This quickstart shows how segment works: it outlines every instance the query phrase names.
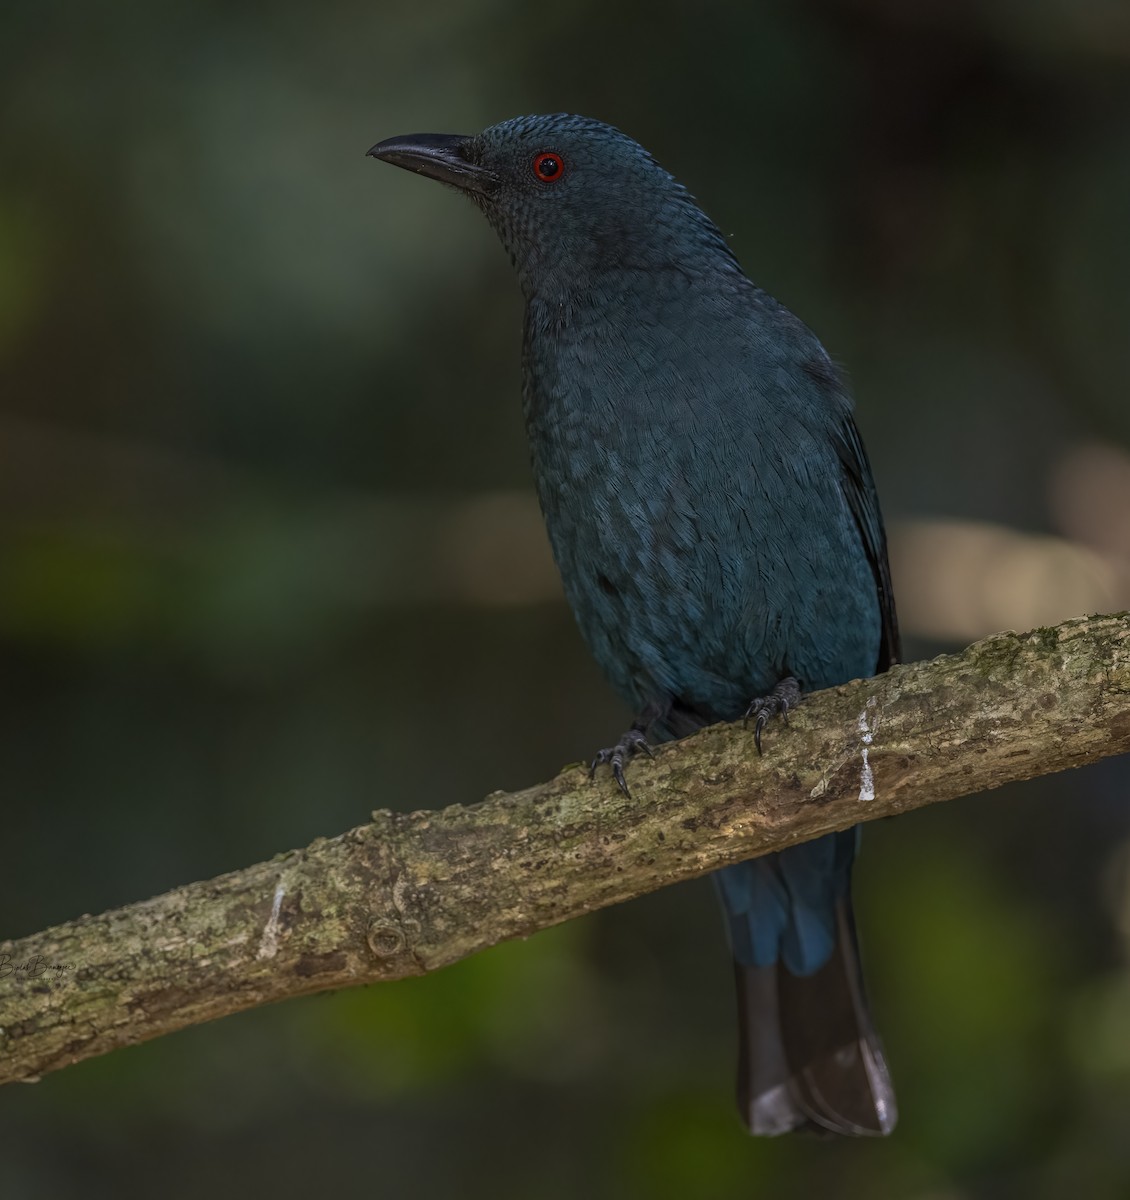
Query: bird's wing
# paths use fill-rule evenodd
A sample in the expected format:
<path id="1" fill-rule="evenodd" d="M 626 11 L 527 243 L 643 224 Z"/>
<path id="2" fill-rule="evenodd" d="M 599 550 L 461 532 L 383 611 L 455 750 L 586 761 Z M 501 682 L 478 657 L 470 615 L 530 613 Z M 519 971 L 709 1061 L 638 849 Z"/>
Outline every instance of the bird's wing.
<path id="1" fill-rule="evenodd" d="M 867 454 L 852 415 L 847 413 L 836 431 L 834 442 L 843 470 L 842 484 L 847 502 L 854 518 L 874 576 L 881 613 L 882 638 L 876 672 L 882 672 L 901 659 L 901 647 L 887 552 L 886 537 L 876 491 Z"/>

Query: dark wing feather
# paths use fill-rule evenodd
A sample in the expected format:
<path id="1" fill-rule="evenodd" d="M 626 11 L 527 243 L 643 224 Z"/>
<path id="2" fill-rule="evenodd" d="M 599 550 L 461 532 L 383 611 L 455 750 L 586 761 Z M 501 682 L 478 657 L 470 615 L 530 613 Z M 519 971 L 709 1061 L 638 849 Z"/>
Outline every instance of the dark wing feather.
<path id="1" fill-rule="evenodd" d="M 882 637 L 876 673 L 880 673 L 901 660 L 901 646 L 887 551 L 886 537 L 877 495 L 867 454 L 853 417 L 848 413 L 833 438 L 843 470 L 844 493 L 860 534 L 875 580 L 881 615 Z"/>

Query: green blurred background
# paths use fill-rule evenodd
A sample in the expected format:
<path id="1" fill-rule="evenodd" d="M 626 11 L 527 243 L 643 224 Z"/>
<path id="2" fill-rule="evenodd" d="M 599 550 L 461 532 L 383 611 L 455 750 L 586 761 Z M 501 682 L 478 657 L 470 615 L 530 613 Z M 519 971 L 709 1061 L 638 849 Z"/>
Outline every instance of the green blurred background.
<path id="1" fill-rule="evenodd" d="M 518 397 L 520 294 L 491 231 L 466 201 L 362 157 L 376 139 L 419 130 L 470 132 L 519 112 L 573 110 L 610 120 L 640 139 L 702 199 L 755 279 L 802 315 L 850 371 L 886 511 L 909 657 L 931 654 L 993 631 L 1130 606 L 1130 9 L 1120 0 L 757 0 L 731 5 L 479 1 L 416 4 L 12 1 L 0 8 L 0 933 L 9 938 L 244 865 L 364 821 L 370 809 L 438 806 L 536 782 L 609 741 L 625 717 L 589 660 L 560 596 L 530 491 Z M 6 1199 L 237 1196 L 698 1197 L 1095 1198 L 1130 1196 L 1130 883 L 1125 761 L 872 826 L 858 872 L 858 906 L 873 998 L 902 1103 L 898 1133 L 884 1143 L 757 1142 L 744 1137 L 732 1105 L 733 1041 L 730 969 L 710 887 L 701 880 L 492 951 L 432 977 L 294 1002 L 181 1033 L 0 1092 L 0 1194 Z"/>

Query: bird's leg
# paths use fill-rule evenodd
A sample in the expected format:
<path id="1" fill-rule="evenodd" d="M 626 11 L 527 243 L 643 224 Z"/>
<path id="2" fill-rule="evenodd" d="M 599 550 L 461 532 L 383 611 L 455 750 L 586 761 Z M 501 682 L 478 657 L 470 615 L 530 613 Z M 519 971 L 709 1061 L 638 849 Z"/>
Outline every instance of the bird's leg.
<path id="1" fill-rule="evenodd" d="M 612 773 L 621 791 L 630 799 L 631 795 L 624 776 L 624 764 L 636 754 L 642 751 L 654 759 L 654 754 L 646 736 L 649 726 L 669 710 L 671 704 L 649 704 L 639 715 L 629 730 L 625 732 L 614 746 L 599 750 L 590 764 L 590 779 L 594 776 L 598 766 L 608 762 L 611 766 Z"/>
<path id="2" fill-rule="evenodd" d="M 779 714 L 783 722 L 787 725 L 787 714 L 799 701 L 801 694 L 800 684 L 796 678 L 790 675 L 782 679 L 767 695 L 753 699 L 747 708 L 743 723 L 747 728 L 751 717 L 755 722 L 755 742 L 759 756 L 762 752 L 761 737 L 762 733 L 772 717 Z"/>

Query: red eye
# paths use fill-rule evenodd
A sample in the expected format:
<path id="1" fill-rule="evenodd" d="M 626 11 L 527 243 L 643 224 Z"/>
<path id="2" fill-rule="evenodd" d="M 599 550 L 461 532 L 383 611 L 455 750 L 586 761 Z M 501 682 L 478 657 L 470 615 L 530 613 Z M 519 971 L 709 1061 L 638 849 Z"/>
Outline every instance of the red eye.
<path id="1" fill-rule="evenodd" d="M 558 181 L 564 173 L 564 164 L 562 158 L 555 152 L 539 152 L 533 159 L 533 172 L 540 181 L 549 183 Z"/>

